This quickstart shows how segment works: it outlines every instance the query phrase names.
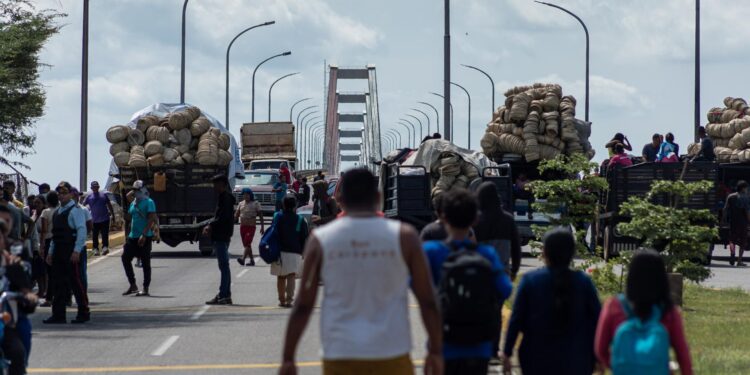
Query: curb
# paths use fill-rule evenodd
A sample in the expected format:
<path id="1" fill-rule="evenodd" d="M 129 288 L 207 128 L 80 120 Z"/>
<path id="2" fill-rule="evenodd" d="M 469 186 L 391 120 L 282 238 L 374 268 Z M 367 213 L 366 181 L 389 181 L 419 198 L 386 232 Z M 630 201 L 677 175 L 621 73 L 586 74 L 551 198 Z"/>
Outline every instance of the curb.
<path id="1" fill-rule="evenodd" d="M 114 233 L 109 233 L 109 245 L 110 249 L 118 247 L 124 245 L 125 241 L 125 236 L 124 232 L 118 232 Z M 90 239 L 86 243 L 86 247 L 89 251 L 93 249 L 93 243 Z"/>

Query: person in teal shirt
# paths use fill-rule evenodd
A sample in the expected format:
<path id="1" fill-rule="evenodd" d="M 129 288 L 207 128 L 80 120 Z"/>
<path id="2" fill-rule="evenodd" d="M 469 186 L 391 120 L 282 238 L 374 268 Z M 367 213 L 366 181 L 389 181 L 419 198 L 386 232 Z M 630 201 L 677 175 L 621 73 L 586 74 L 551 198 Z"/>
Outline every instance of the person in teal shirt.
<path id="1" fill-rule="evenodd" d="M 123 295 L 137 294 L 135 296 L 148 296 L 151 279 L 151 267 L 150 263 L 151 257 L 152 243 L 154 235 L 154 230 L 157 226 L 156 206 L 153 200 L 149 197 L 149 193 L 143 181 L 138 180 L 133 185 L 134 190 L 129 193 L 127 197 L 131 202 L 128 211 L 131 218 L 130 228 L 121 258 L 126 275 L 130 285 Z M 143 272 L 143 289 L 139 290 L 137 286 L 132 264 L 133 259 L 137 257 L 141 260 Z"/>

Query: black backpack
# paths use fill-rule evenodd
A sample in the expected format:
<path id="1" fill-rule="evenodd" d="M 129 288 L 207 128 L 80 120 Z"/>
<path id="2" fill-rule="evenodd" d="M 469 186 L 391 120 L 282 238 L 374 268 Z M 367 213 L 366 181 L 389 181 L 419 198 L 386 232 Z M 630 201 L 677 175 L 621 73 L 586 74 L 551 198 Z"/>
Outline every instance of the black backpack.
<path id="1" fill-rule="evenodd" d="M 442 277 L 440 281 L 438 292 L 441 306 L 443 322 L 443 333 L 445 342 L 461 345 L 472 345 L 491 340 L 498 334 L 500 322 L 500 307 L 495 285 L 496 272 L 492 270 L 491 262 L 478 252 L 476 244 L 457 244 L 447 244 L 451 251 L 442 266 Z"/>

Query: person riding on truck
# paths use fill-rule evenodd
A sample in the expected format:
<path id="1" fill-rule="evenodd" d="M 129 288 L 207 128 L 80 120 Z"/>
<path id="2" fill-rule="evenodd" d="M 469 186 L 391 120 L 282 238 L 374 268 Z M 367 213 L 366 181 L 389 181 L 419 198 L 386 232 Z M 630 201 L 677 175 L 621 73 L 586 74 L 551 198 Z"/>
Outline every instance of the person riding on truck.
<path id="1" fill-rule="evenodd" d="M 281 182 L 286 184 L 288 185 L 292 183 L 291 178 L 291 173 L 286 162 L 282 162 L 279 169 L 280 177 Z"/>

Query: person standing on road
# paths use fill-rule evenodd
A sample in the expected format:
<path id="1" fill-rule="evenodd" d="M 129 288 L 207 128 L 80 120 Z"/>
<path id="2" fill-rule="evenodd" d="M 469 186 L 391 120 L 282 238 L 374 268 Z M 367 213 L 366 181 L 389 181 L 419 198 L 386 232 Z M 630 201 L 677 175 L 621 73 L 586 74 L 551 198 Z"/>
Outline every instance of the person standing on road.
<path id="1" fill-rule="evenodd" d="M 625 293 L 610 299 L 606 303 L 598 321 L 595 343 L 595 353 L 600 362 L 613 370 L 614 375 L 646 373 L 640 369 L 638 363 L 627 363 L 631 360 L 643 358 L 653 359 L 652 354 L 661 354 L 664 363 L 648 363 L 648 365 L 658 364 L 664 374 L 669 374 L 669 345 L 674 349 L 680 368 L 680 375 L 693 375 L 691 360 L 680 311 L 671 300 L 669 284 L 663 259 L 655 250 L 642 250 L 637 252 L 632 259 L 628 269 Z M 629 346 L 626 339 L 622 339 L 622 325 L 632 319 L 636 319 L 643 325 L 652 319 L 656 319 L 669 337 L 662 353 L 642 353 Z M 628 352 L 639 352 L 636 358 L 623 358 L 621 350 Z"/>
<path id="2" fill-rule="evenodd" d="M 235 215 L 235 219 L 240 219 L 240 231 L 244 249 L 243 257 L 237 258 L 238 263 L 241 265 L 255 266 L 254 255 L 253 257 L 252 246 L 256 230 L 256 218 L 260 218 L 260 234 L 265 234 L 265 224 L 261 206 L 259 202 L 255 200 L 253 191 L 249 188 L 245 188 L 241 191 L 244 199 L 239 203 Z"/>
<path id="3" fill-rule="evenodd" d="M 657 133 L 652 136 L 652 142 L 645 145 L 642 150 L 642 156 L 645 162 L 652 162 L 656 161 L 659 150 L 661 143 L 661 135 Z"/>
<path id="4" fill-rule="evenodd" d="M 442 302 L 441 310 L 443 314 L 443 355 L 445 359 L 445 373 L 459 375 L 487 375 L 490 358 L 497 355 L 493 352 L 494 342 L 499 342 L 502 323 L 501 309 L 504 301 L 510 296 L 513 286 L 495 249 L 486 245 L 477 245 L 469 239 L 472 224 L 477 220 L 478 207 L 476 199 L 469 191 L 462 189 L 455 189 L 444 194 L 441 219 L 449 235 L 447 241 L 430 241 L 423 245 L 431 270 L 432 279 Z"/>
<path id="5" fill-rule="evenodd" d="M 80 252 L 84 249 L 86 238 L 86 223 L 85 214 L 73 199 L 72 193 L 73 189 L 69 183 L 62 181 L 56 189 L 61 205 L 56 210 L 52 219 L 52 241 L 47 258 L 47 263 L 52 266 L 52 288 L 55 293 L 52 306 L 52 316 L 44 320 L 44 324 L 66 324 L 66 308 L 72 291 L 78 302 L 78 315 L 70 322 L 76 324 L 84 323 L 90 320 L 90 313 L 88 303 L 88 298 L 81 279 L 80 262 L 81 256 Z"/>
<path id="6" fill-rule="evenodd" d="M 114 210 L 107 195 L 99 192 L 100 187 L 98 181 L 94 181 L 90 184 L 92 192 L 85 197 L 83 204 L 88 207 L 91 212 L 93 221 L 92 241 L 93 243 L 93 255 L 97 256 L 102 255 L 107 255 L 109 252 L 109 232 L 110 220 L 114 218 Z M 99 246 L 99 236 L 101 235 L 102 244 L 101 253 Z"/>
<path id="7" fill-rule="evenodd" d="M 47 206 L 42 212 L 40 222 L 41 220 L 40 250 L 42 259 L 46 259 L 52 242 L 53 234 L 53 216 L 59 204 L 57 192 L 51 191 L 45 195 Z M 44 262 L 46 277 L 42 284 L 41 280 L 39 293 L 40 297 L 45 298 L 45 302 L 40 306 L 47 307 L 51 306 L 51 302 L 55 294 L 52 288 L 52 267 Z"/>
<path id="8" fill-rule="evenodd" d="M 296 199 L 293 195 L 289 195 L 284 198 L 283 203 L 284 207 L 283 211 L 275 217 L 275 227 L 278 232 L 280 243 L 280 259 L 271 265 L 271 274 L 277 277 L 277 288 L 279 303 L 279 307 L 292 307 L 294 299 L 296 276 L 299 271 L 302 260 L 302 252 L 306 241 L 308 237 L 308 226 L 305 220 L 300 216 L 296 214 L 296 208 L 297 204 Z"/>
<path id="9" fill-rule="evenodd" d="M 132 191 L 127 194 L 126 198 L 130 202 L 128 213 L 131 218 L 129 231 L 121 258 L 124 270 L 130 286 L 123 294 L 124 296 L 134 294 L 138 296 L 149 296 L 149 290 L 151 279 L 151 254 L 154 231 L 158 229 L 158 221 L 155 202 L 150 198 L 148 190 L 143 181 L 139 180 L 134 182 Z M 137 285 L 132 262 L 135 257 L 141 259 L 143 274 L 143 289 L 139 291 Z"/>
<path id="10" fill-rule="evenodd" d="M 313 207 L 311 219 L 313 225 L 317 227 L 327 224 L 336 219 L 339 212 L 339 208 L 336 202 L 328 193 L 329 183 L 323 180 L 313 182 Z"/>
<path id="11" fill-rule="evenodd" d="M 275 212 L 281 211 L 283 207 L 282 206 L 284 197 L 285 197 L 288 190 L 288 185 L 285 183 L 280 174 L 278 182 L 277 180 L 273 185 L 272 190 L 274 194 L 275 208 Z"/>
<path id="12" fill-rule="evenodd" d="M 286 332 L 280 375 L 296 374 L 295 351 L 314 309 L 320 281 L 325 283 L 321 305 L 322 374 L 326 375 L 341 374 L 385 374 L 392 375 L 413 374 L 414 370 L 409 354 L 411 350 L 411 330 L 409 322 L 408 292 L 410 284 L 419 305 L 428 337 L 428 354 L 424 364 L 425 373 L 439 375 L 443 373 L 441 320 L 431 282 L 429 269 L 416 231 L 409 225 L 378 217 L 376 213 L 376 206 L 380 199 L 372 173 L 365 169 L 352 169 L 342 176 L 341 204 L 347 212 L 347 216 L 313 232 L 306 245 L 300 292 L 290 316 Z"/>
<path id="13" fill-rule="evenodd" d="M 739 257 L 737 260 L 737 267 L 745 267 L 743 260 L 744 250 L 748 248 L 748 225 L 750 222 L 750 197 L 748 197 L 748 183 L 742 180 L 737 183 L 735 194 L 734 192 L 727 197 L 723 212 L 723 221 L 729 223 L 729 237 L 730 257 L 729 264 L 735 266 L 735 249 L 739 247 Z"/>
<path id="14" fill-rule="evenodd" d="M 601 307 L 595 286 L 587 275 L 579 271 L 572 271 L 570 267 L 575 251 L 575 239 L 568 228 L 555 228 L 546 233 L 543 240 L 543 254 L 546 266 L 524 275 L 517 290 L 504 346 L 503 361 L 504 372 L 509 375 L 511 367 L 511 359 L 518 335 L 523 334 L 518 354 L 523 375 L 541 375 L 554 374 L 565 375 L 592 374 L 596 362 L 593 351 L 596 326 Z"/>
<path id="15" fill-rule="evenodd" d="M 299 175 L 297 182 L 299 182 L 299 186 L 297 194 L 298 207 L 302 207 L 308 205 L 310 200 L 311 192 L 310 186 L 307 183 L 307 179 Z"/>
<path id="16" fill-rule="evenodd" d="M 82 202 L 81 193 L 74 187 L 71 192 L 72 198 L 77 204 L 78 208 L 83 211 L 86 220 L 87 236 L 91 235 L 93 228 L 93 217 L 91 211 L 85 206 L 80 202 Z M 88 290 L 87 266 L 88 256 L 87 247 L 84 243 L 84 246 L 81 250 L 81 258 L 79 263 L 80 267 L 81 279 L 83 284 L 84 290 Z"/>
<path id="17" fill-rule="evenodd" d="M 314 178 L 313 177 L 313 182 L 322 181 L 326 180 L 322 170 L 319 170 Z"/>
<path id="18" fill-rule="evenodd" d="M 233 303 L 231 297 L 231 275 L 229 265 L 229 246 L 234 228 L 234 209 L 235 199 L 229 188 L 229 179 L 224 175 L 217 175 L 212 179 L 215 191 L 218 195 L 216 212 L 212 223 L 204 229 L 204 235 L 211 237 L 216 255 L 221 276 L 219 292 L 214 298 L 206 302 L 207 305 L 230 305 Z"/>

